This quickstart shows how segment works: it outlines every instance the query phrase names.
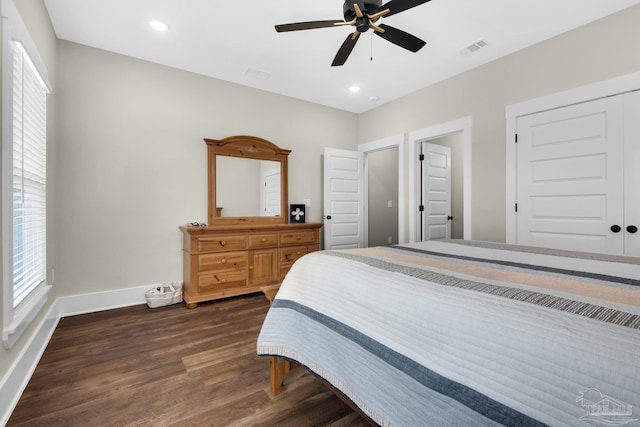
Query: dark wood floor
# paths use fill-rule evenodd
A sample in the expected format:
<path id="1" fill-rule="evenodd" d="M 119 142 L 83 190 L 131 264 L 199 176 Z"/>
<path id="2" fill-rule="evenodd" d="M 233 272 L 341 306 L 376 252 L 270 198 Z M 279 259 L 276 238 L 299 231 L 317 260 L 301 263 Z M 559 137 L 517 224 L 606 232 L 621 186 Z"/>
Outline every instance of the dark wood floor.
<path id="1" fill-rule="evenodd" d="M 35 372 L 9 421 L 8 426 L 276 426 L 363 426 L 367 424 L 315 378 L 302 369 L 294 369 L 287 378 L 287 391 L 275 397 L 269 393 L 269 359 L 256 356 L 256 338 L 269 305 L 262 293 L 201 304 L 195 309 L 186 309 L 183 304 L 151 309 L 144 305 L 64 318 L 60 322 Z"/>

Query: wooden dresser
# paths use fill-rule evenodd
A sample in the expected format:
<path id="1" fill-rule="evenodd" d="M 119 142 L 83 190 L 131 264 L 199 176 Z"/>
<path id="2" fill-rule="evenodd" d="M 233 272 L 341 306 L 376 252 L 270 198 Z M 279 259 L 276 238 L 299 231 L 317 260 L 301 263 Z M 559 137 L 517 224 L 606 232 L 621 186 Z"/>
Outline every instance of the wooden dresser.
<path id="1" fill-rule="evenodd" d="M 180 227 L 184 236 L 183 244 L 184 292 L 183 296 L 188 308 L 195 308 L 199 302 L 262 291 L 260 287 L 279 284 L 296 260 L 307 253 L 319 250 L 319 231 L 322 223 L 309 223 L 307 224 L 247 225 L 199 227 Z"/>
<path id="2" fill-rule="evenodd" d="M 290 216 L 288 201 L 288 157 L 291 151 L 281 148 L 269 141 L 253 136 L 238 135 L 218 140 L 204 138 L 207 145 L 208 179 L 208 225 L 180 226 L 183 236 L 183 296 L 188 308 L 194 308 L 200 302 L 262 291 L 271 302 L 284 277 L 296 260 L 306 254 L 320 249 L 319 231 L 323 223 L 289 223 L 305 218 Z"/>

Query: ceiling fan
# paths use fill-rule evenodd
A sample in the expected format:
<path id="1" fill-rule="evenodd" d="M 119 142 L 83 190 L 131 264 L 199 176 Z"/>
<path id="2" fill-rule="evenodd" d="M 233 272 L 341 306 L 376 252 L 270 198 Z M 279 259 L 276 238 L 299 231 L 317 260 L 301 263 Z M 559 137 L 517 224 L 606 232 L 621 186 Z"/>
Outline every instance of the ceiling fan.
<path id="1" fill-rule="evenodd" d="M 383 24 L 375 24 L 382 17 L 387 17 L 425 3 L 431 0 L 391 0 L 383 5 L 381 0 L 345 0 L 343 7 L 344 20 L 331 20 L 291 23 L 274 26 L 277 32 L 295 31 L 349 25 L 355 27 L 355 31 L 347 37 L 338 51 L 331 65 L 340 66 L 344 64 L 355 46 L 361 33 L 372 29 L 375 34 L 390 42 L 413 52 L 420 50 L 426 42 L 410 34 L 391 26 Z"/>

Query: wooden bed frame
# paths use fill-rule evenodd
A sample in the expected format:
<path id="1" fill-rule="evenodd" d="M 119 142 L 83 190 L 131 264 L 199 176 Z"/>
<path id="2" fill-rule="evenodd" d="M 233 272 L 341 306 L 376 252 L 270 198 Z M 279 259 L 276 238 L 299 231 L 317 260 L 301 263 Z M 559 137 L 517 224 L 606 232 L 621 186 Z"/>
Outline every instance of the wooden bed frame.
<path id="1" fill-rule="evenodd" d="M 276 395 L 285 391 L 286 389 L 284 382 L 286 376 L 292 369 L 301 367 L 301 365 L 279 357 L 271 356 L 270 359 L 270 384 L 272 394 Z M 355 412 L 359 414 L 366 422 L 372 426 L 379 426 L 366 414 L 350 399 L 327 381 L 310 370 L 306 370 L 321 382 L 341 400 Z"/>
<path id="2" fill-rule="evenodd" d="M 301 365 L 283 358 L 275 356 L 270 356 L 270 390 L 273 395 L 278 395 L 286 390 L 284 383 L 287 374 L 293 369 L 301 367 Z M 350 399 L 339 390 L 324 379 L 308 369 L 307 371 L 319 380 L 331 391 L 348 406 L 357 413 L 367 422 L 374 427 L 378 425 L 367 415 Z M 271 304 L 276 295 L 280 285 L 263 286 L 261 290 Z"/>

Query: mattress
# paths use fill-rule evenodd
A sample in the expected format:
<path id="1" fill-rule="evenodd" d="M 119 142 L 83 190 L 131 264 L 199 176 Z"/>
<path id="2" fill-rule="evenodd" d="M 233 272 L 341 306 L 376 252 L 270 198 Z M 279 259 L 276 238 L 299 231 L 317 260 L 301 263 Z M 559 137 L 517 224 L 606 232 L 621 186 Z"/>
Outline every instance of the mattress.
<path id="1" fill-rule="evenodd" d="M 313 252 L 299 259 L 288 273 L 266 317 L 258 339 L 257 352 L 263 356 L 279 356 L 299 363 L 336 387 L 374 421 L 383 426 L 510 425 L 624 425 L 640 419 L 640 258 L 569 252 L 482 242 L 434 240 L 397 246 Z"/>

